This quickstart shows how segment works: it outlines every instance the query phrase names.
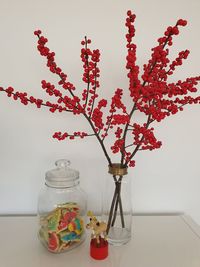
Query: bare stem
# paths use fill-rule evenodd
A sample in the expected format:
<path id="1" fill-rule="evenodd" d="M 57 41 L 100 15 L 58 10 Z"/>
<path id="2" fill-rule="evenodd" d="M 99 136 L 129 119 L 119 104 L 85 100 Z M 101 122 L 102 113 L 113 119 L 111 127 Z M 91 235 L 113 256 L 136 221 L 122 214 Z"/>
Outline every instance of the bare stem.
<path id="1" fill-rule="evenodd" d="M 119 197 L 119 202 L 120 214 L 122 226 L 122 228 L 125 228 L 124 216 L 122 204 L 121 195 L 121 193 Z"/>
<path id="2" fill-rule="evenodd" d="M 123 176 L 120 176 L 118 180 L 117 180 L 115 176 L 112 177 L 115 177 L 115 189 L 113 197 L 109 214 L 107 229 L 107 233 L 108 233 L 111 226 L 113 227 L 115 223 L 117 215 L 118 207 L 119 206 L 121 221 L 123 229 L 125 227 L 124 216 L 122 207 L 121 196 L 121 182 L 123 178 Z"/>
<path id="3" fill-rule="evenodd" d="M 113 113 L 115 112 L 112 112 L 108 123 L 107 128 L 105 132 L 103 139 L 102 137 L 102 142 L 104 142 L 104 140 L 110 128 L 113 116 Z"/>
<path id="4" fill-rule="evenodd" d="M 117 195 L 117 189 L 116 184 L 117 180 L 115 175 L 113 175 L 113 176 L 115 183 L 115 189 L 113 197 L 111 204 L 111 207 L 110 208 L 108 220 L 106 232 L 108 235 L 108 233 L 110 229 L 112 219 L 113 213 L 113 211 Z"/>
<path id="5" fill-rule="evenodd" d="M 116 199 L 114 211 L 113 213 L 113 217 L 111 225 L 113 227 L 114 226 L 117 215 L 118 206 L 119 202 L 120 193 L 119 184 L 116 184 L 117 193 L 116 194 Z"/>
<path id="6" fill-rule="evenodd" d="M 104 145 L 103 142 L 100 137 L 98 133 L 97 133 L 95 128 L 92 122 L 88 116 L 86 115 L 88 114 L 83 113 L 85 114 L 83 114 L 85 118 L 86 118 L 90 125 L 94 133 L 102 148 L 108 162 L 111 167 L 112 165 L 112 163 L 110 158 Z"/>

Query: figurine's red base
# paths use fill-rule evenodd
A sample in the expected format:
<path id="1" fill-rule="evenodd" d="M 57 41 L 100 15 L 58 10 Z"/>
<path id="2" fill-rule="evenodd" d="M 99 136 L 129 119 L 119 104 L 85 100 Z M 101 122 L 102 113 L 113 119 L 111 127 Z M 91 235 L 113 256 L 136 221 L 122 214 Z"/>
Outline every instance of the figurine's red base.
<path id="1" fill-rule="evenodd" d="M 92 239 L 90 245 L 90 256 L 95 259 L 98 260 L 102 260 L 106 258 L 107 258 L 108 254 L 108 243 L 105 239 L 101 238 L 100 239 L 100 243 L 98 244 L 96 240 L 97 239 Z"/>

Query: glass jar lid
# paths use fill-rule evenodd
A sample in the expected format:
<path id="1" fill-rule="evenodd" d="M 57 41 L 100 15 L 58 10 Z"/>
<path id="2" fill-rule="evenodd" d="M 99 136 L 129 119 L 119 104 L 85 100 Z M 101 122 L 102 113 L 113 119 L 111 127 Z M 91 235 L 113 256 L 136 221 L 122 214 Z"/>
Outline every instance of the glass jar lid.
<path id="1" fill-rule="evenodd" d="M 65 159 L 60 159 L 55 162 L 55 164 L 57 167 L 57 168 L 46 172 L 46 178 L 45 176 L 46 184 L 47 186 L 59 188 L 62 187 L 70 187 L 78 183 L 79 177 L 79 172 L 73 169 L 69 168 L 70 164 L 70 161 Z"/>

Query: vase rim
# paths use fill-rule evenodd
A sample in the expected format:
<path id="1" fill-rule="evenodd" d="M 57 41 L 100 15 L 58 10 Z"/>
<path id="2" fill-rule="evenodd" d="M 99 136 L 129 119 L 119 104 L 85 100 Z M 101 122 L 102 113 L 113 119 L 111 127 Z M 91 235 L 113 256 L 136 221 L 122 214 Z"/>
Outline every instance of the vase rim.
<path id="1" fill-rule="evenodd" d="M 127 171 L 128 169 L 127 167 L 123 167 L 122 168 L 121 163 L 111 163 L 113 164 L 108 166 L 109 168 L 108 172 L 113 175 L 117 175 L 122 176 L 127 174 L 129 172 Z"/>

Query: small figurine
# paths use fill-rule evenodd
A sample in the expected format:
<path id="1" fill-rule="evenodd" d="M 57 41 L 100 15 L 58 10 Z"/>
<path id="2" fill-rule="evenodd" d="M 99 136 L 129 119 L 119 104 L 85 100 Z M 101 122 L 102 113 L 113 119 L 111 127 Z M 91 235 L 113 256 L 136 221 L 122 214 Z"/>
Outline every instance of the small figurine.
<path id="1" fill-rule="evenodd" d="M 91 257 L 97 260 L 101 260 L 105 259 L 108 255 L 108 246 L 106 230 L 107 228 L 107 224 L 104 222 L 99 222 L 92 212 L 90 210 L 87 215 L 90 217 L 90 221 L 86 226 L 87 229 L 91 229 L 92 230 L 90 246 L 90 253 Z"/>

